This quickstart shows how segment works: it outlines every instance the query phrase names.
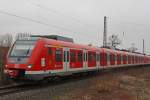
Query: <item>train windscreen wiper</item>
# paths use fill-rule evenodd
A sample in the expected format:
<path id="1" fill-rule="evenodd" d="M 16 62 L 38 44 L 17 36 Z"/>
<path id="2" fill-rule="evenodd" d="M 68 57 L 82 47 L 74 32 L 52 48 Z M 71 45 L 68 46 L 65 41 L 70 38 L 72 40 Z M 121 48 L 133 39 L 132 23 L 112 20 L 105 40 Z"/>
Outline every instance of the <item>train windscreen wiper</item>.
<path id="1" fill-rule="evenodd" d="M 29 48 L 26 53 L 26 56 L 29 54 L 30 48 Z"/>

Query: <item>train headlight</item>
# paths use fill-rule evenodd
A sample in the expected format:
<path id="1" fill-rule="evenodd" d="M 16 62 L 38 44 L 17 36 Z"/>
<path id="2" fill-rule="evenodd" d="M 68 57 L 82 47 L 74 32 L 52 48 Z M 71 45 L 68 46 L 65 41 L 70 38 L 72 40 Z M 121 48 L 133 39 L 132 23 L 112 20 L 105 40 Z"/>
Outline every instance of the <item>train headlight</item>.
<path id="1" fill-rule="evenodd" d="M 32 65 L 29 65 L 26 67 L 31 68 L 32 68 Z"/>
<path id="2" fill-rule="evenodd" d="M 5 68 L 9 67 L 7 66 L 9 65 L 5 65 Z"/>
<path id="3" fill-rule="evenodd" d="M 45 58 L 41 58 L 41 66 L 44 67 L 46 66 Z"/>

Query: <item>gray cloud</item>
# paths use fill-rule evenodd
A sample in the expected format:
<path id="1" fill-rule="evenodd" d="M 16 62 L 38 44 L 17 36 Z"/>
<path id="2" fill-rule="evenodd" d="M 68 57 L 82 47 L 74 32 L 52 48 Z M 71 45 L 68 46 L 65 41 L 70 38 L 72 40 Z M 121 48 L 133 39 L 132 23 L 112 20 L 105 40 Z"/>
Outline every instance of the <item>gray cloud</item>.
<path id="1" fill-rule="evenodd" d="M 131 46 L 131 43 L 135 43 L 135 45 L 141 52 L 142 44 L 142 40 L 144 37 L 146 44 L 146 51 L 150 50 L 149 44 L 150 42 L 149 36 L 150 27 L 149 29 L 150 23 L 150 11 L 149 7 L 150 1 L 148 0 L 0 0 L 0 11 L 8 12 L 20 16 L 38 21 L 48 25 L 45 25 L 13 16 L 7 15 L 0 13 L 0 34 L 8 33 L 27 32 L 37 34 L 57 34 L 71 37 L 75 38 L 75 42 L 86 44 L 92 43 L 94 45 L 102 45 L 103 33 L 103 18 L 105 15 L 108 16 L 108 35 L 114 34 L 118 34 L 123 41 L 123 44 L 119 47 L 127 48 Z M 124 37 L 121 33 L 125 32 Z M 51 27 L 56 26 L 58 27 Z"/>

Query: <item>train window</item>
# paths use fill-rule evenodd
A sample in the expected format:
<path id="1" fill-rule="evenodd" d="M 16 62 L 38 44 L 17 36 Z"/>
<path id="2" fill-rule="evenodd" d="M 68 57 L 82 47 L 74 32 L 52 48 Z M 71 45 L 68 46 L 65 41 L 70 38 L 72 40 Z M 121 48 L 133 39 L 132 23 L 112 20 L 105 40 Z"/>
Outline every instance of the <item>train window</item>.
<path id="1" fill-rule="evenodd" d="M 126 55 L 124 55 L 123 58 L 123 59 L 126 63 L 127 60 Z"/>
<path id="2" fill-rule="evenodd" d="M 99 54 L 96 54 L 96 59 L 98 62 L 100 58 Z"/>
<path id="3" fill-rule="evenodd" d="M 82 56 L 82 52 L 78 52 L 78 61 L 81 62 L 82 62 L 83 57 Z"/>
<path id="4" fill-rule="evenodd" d="M 110 61 L 110 53 L 106 53 L 106 57 L 107 57 L 106 61 Z"/>
<path id="5" fill-rule="evenodd" d="M 111 62 L 115 61 L 115 56 L 112 54 L 110 54 L 110 60 Z"/>
<path id="6" fill-rule="evenodd" d="M 56 62 L 61 62 L 62 60 L 62 50 L 60 48 L 56 48 L 55 57 Z"/>
<path id="7" fill-rule="evenodd" d="M 86 56 L 84 52 L 83 57 L 84 55 L 84 61 L 86 61 L 85 55 Z"/>
<path id="8" fill-rule="evenodd" d="M 52 55 L 52 48 L 50 47 L 48 47 L 48 54 L 51 55 Z"/>
<path id="9" fill-rule="evenodd" d="M 69 62 L 69 51 L 67 51 L 67 62 Z"/>
<path id="10" fill-rule="evenodd" d="M 70 52 L 70 61 L 72 62 L 76 62 L 76 56 L 75 52 Z"/>
<path id="11" fill-rule="evenodd" d="M 86 61 L 86 54 L 84 52 L 84 61 Z"/>
<path id="12" fill-rule="evenodd" d="M 120 58 L 121 56 L 121 63 L 123 60 L 123 55 L 121 53 Z"/>
<path id="13" fill-rule="evenodd" d="M 104 61 L 103 60 L 103 55 L 104 54 L 100 53 L 100 62 Z"/>
<path id="14" fill-rule="evenodd" d="M 113 61 L 115 61 L 115 55 L 113 53 L 112 57 L 113 55 Z"/>
<path id="15" fill-rule="evenodd" d="M 86 52 L 86 62 L 88 59 L 88 54 Z"/>
<path id="16" fill-rule="evenodd" d="M 88 52 L 88 61 L 96 61 L 96 53 L 90 52 Z"/>
<path id="17" fill-rule="evenodd" d="M 63 59 L 64 57 L 64 62 L 67 62 L 65 61 L 69 62 L 69 51 L 64 51 L 64 55 Z"/>
<path id="18" fill-rule="evenodd" d="M 117 54 L 115 54 L 114 57 L 115 57 L 115 61 L 117 61 Z"/>
<path id="19" fill-rule="evenodd" d="M 66 61 L 66 55 L 65 57 L 66 53 L 65 55 L 66 52 L 64 50 L 64 57 L 63 58 L 65 63 Z"/>
<path id="20" fill-rule="evenodd" d="M 106 61 L 107 63 L 108 58 L 108 54 L 106 53 L 104 53 L 104 61 Z"/>
<path id="21" fill-rule="evenodd" d="M 110 54 L 110 59 L 111 63 L 113 60 L 113 56 L 114 55 Z"/>
<path id="22" fill-rule="evenodd" d="M 118 61 L 121 62 L 121 55 L 118 55 Z"/>
<path id="23" fill-rule="evenodd" d="M 92 60 L 95 61 L 96 61 L 96 53 L 93 53 L 92 56 Z"/>
<path id="24" fill-rule="evenodd" d="M 88 52 L 88 61 L 92 61 L 92 53 L 90 52 Z"/>
<path id="25" fill-rule="evenodd" d="M 117 56 L 116 61 L 120 62 L 121 60 L 121 55 L 117 54 Z"/>
<path id="26" fill-rule="evenodd" d="M 128 55 L 126 55 L 126 61 L 128 61 Z"/>
<path id="27" fill-rule="evenodd" d="M 115 61 L 115 55 L 113 53 L 112 57 L 113 59 L 111 60 Z"/>
<path id="28" fill-rule="evenodd" d="M 134 63 L 134 56 L 132 56 L 132 60 Z"/>
<path id="29" fill-rule="evenodd" d="M 128 60 L 130 63 L 130 59 L 131 59 L 129 54 L 128 56 Z"/>

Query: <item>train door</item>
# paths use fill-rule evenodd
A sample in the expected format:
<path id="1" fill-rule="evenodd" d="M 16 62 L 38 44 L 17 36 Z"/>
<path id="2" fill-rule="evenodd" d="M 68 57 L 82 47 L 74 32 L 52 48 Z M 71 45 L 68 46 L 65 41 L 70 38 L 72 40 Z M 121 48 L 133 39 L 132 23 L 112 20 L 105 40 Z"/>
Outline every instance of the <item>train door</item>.
<path id="1" fill-rule="evenodd" d="M 120 53 L 120 59 L 121 57 L 120 64 L 123 65 L 123 55 L 124 54 Z"/>
<path id="2" fill-rule="evenodd" d="M 63 64 L 64 71 L 68 71 L 70 66 L 69 53 L 70 55 L 69 50 L 69 48 L 64 48 L 63 51 L 64 56 L 63 59 L 64 57 L 63 61 L 64 59 Z"/>
<path id="3" fill-rule="evenodd" d="M 87 62 L 88 55 L 86 50 L 83 51 L 84 55 L 83 57 L 84 59 L 83 64 L 83 68 L 86 69 L 87 69 L 88 66 L 86 65 L 88 65 Z"/>
<path id="4" fill-rule="evenodd" d="M 107 66 L 108 62 L 108 55 L 106 51 L 104 51 L 103 54 L 103 65 L 104 67 Z"/>
<path id="5" fill-rule="evenodd" d="M 106 51 L 106 55 L 107 57 L 106 61 L 107 65 L 106 64 L 107 67 L 111 65 L 110 60 L 110 55 L 111 55 L 110 51 Z"/>
<path id="6" fill-rule="evenodd" d="M 100 66 L 100 56 L 99 52 L 96 52 L 96 67 L 99 68 Z"/>
<path id="7" fill-rule="evenodd" d="M 117 53 L 117 65 L 120 65 L 121 63 L 121 54 L 119 53 Z"/>
<path id="8" fill-rule="evenodd" d="M 128 54 L 126 54 L 126 64 L 128 64 Z"/>
<path id="9" fill-rule="evenodd" d="M 103 63 L 103 58 L 104 60 L 103 55 L 103 51 L 101 51 L 100 54 L 100 66 L 101 66 L 105 65 Z"/>

